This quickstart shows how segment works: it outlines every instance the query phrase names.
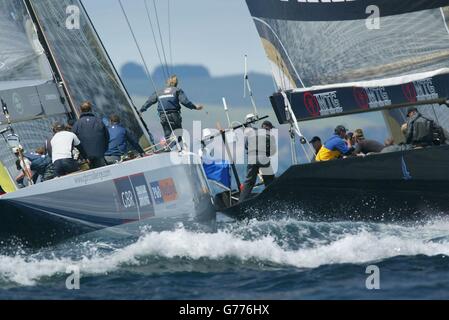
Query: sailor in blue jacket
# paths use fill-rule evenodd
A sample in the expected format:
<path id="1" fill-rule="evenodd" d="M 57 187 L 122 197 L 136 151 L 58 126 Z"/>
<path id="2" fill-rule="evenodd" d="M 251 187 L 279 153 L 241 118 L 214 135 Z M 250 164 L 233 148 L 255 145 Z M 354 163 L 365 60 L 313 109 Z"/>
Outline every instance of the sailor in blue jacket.
<path id="1" fill-rule="evenodd" d="M 173 75 L 167 81 L 167 87 L 164 89 L 154 93 L 145 103 L 140 110 L 140 112 L 144 112 L 149 109 L 153 105 L 158 103 L 158 111 L 164 132 L 165 138 L 168 139 L 172 136 L 172 130 L 182 129 L 181 104 L 190 109 L 195 110 L 202 110 L 203 106 L 199 105 L 197 106 L 191 102 L 189 100 L 182 89 L 178 88 L 178 81 L 177 76 Z"/>
<path id="2" fill-rule="evenodd" d="M 344 139 L 346 135 L 347 130 L 344 126 L 340 125 L 336 127 L 334 135 L 329 139 L 325 143 L 321 148 L 318 153 L 315 160 L 318 162 L 323 161 L 327 161 L 337 159 L 341 157 L 341 156 L 345 156 L 349 155 L 354 151 L 354 147 L 348 145 Z"/>
<path id="3" fill-rule="evenodd" d="M 106 165 L 104 158 L 104 154 L 107 150 L 109 141 L 109 134 L 107 129 L 100 118 L 96 117 L 92 112 L 92 104 L 89 102 L 84 102 L 80 108 L 82 112 L 78 121 L 73 126 L 72 131 L 81 141 L 91 168 L 92 169 L 98 168 Z"/>
<path id="4" fill-rule="evenodd" d="M 112 164 L 116 163 L 121 160 L 121 157 L 127 153 L 128 149 L 128 143 L 136 151 L 141 155 L 145 153 L 144 151 L 132 134 L 125 128 L 120 124 L 120 120 L 119 116 L 115 115 L 110 115 L 110 126 L 108 126 L 109 136 L 109 140 L 108 149 L 105 154 L 105 159 L 107 164 Z"/>

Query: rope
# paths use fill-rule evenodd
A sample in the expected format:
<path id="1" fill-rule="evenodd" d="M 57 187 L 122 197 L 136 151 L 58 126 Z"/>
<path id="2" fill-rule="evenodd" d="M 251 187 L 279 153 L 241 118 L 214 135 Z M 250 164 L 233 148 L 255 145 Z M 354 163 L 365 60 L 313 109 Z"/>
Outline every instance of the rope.
<path id="1" fill-rule="evenodd" d="M 316 156 L 315 151 L 308 141 L 302 133 L 299 126 L 297 119 L 292 109 L 290 101 L 287 96 L 286 92 L 285 91 L 281 91 L 281 95 L 282 95 L 284 99 L 284 103 L 289 113 L 289 115 L 291 119 L 291 124 L 292 128 L 294 131 L 300 138 L 305 140 L 310 152 L 312 152 L 312 154 Z M 312 162 L 312 159 L 306 149 L 303 143 L 300 143 L 304 153 L 306 156 L 309 162 Z"/>
<path id="2" fill-rule="evenodd" d="M 163 62 L 159 48 L 159 45 L 157 41 L 155 32 L 154 31 L 153 24 L 149 8 L 146 0 L 143 0 L 145 6 L 148 19 L 150 25 L 153 38 L 159 61 L 163 71 L 165 79 L 166 79 L 169 77 L 169 73 L 166 67 Z"/>
<path id="3" fill-rule="evenodd" d="M 156 5 L 155 0 L 153 0 L 153 5 L 155 12 L 156 20 L 159 34 L 161 45 L 162 50 L 164 58 L 166 68 L 168 73 L 168 65 L 167 60 L 164 43 L 163 44 L 163 39 L 159 20 L 158 13 Z"/>
<path id="4" fill-rule="evenodd" d="M 143 54 L 132 27 L 121 0 L 118 0 L 120 6 L 123 14 L 125 18 L 130 31 L 133 38 L 136 46 L 139 52 L 141 58 L 144 65 L 145 70 L 152 86 L 154 88 L 155 92 L 157 92 L 157 88 L 153 78 L 149 70 L 149 67 Z M 165 107 L 159 97 L 157 99 L 163 110 L 163 112 L 169 125 L 172 136 L 175 136 L 173 128 L 169 120 Z M 182 150 L 179 143 L 178 139 L 176 137 L 176 144 L 179 150 Z"/>

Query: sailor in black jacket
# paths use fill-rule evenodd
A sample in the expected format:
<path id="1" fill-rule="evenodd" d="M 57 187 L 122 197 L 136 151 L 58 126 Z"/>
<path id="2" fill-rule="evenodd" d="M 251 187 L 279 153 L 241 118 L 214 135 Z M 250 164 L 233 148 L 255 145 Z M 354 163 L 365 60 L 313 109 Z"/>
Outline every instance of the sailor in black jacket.
<path id="1" fill-rule="evenodd" d="M 92 112 L 92 104 L 89 102 L 84 102 L 81 106 L 81 112 L 80 119 L 73 125 L 72 132 L 80 139 L 89 162 L 91 169 L 98 168 L 106 165 L 104 155 L 108 148 L 109 140 L 109 133 L 102 120 L 95 116 Z"/>
<path id="2" fill-rule="evenodd" d="M 421 115 L 416 107 L 410 107 L 407 111 L 407 118 L 405 135 L 407 144 L 411 144 L 415 147 L 424 147 L 428 146 L 435 145 L 445 144 L 446 139 L 445 134 L 443 129 L 433 121 Z"/>
<path id="3" fill-rule="evenodd" d="M 164 89 L 154 93 L 145 103 L 140 110 L 142 113 L 149 109 L 154 104 L 158 103 L 158 111 L 164 132 L 165 138 L 168 139 L 172 136 L 172 130 L 182 129 L 181 104 L 190 109 L 195 110 L 202 110 L 203 106 L 199 105 L 197 106 L 191 102 L 189 100 L 182 89 L 178 88 L 178 78 L 174 75 L 167 80 L 167 87 Z"/>

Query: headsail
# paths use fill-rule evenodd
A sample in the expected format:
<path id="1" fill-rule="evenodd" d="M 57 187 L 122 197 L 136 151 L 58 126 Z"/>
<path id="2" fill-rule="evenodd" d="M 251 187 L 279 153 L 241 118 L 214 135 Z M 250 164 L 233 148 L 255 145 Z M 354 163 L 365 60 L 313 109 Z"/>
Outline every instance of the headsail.
<path id="1" fill-rule="evenodd" d="M 449 98 L 449 30 L 447 22 L 449 15 L 449 0 L 347 0 L 343 1 L 273 0 L 246 0 L 273 68 L 273 73 L 281 90 L 292 89 L 290 97 L 295 114 L 299 120 L 319 118 L 323 116 L 342 115 L 358 110 L 417 100 L 428 100 L 436 97 Z M 272 101 L 280 122 L 285 123 L 284 103 L 281 96 L 274 94 Z M 438 114 L 441 125 L 445 123 L 448 130 L 449 111 L 445 110 Z M 391 111 L 388 115 L 398 122 L 404 120 L 401 111 Z M 422 112 L 434 112 L 432 108 L 421 106 Z"/>

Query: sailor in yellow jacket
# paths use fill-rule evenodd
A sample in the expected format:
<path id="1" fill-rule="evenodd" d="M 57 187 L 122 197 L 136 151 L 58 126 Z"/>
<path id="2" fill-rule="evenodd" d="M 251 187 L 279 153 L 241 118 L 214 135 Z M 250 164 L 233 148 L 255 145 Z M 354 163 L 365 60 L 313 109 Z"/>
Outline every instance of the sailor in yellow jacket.
<path id="1" fill-rule="evenodd" d="M 348 146 L 344 139 L 346 135 L 347 130 L 344 126 L 340 125 L 335 128 L 335 132 L 333 136 L 328 140 L 325 143 L 321 148 L 316 157 L 317 162 L 323 161 L 327 161 L 339 158 L 343 155 L 347 155 L 351 154 L 354 150 L 353 146 Z"/>

